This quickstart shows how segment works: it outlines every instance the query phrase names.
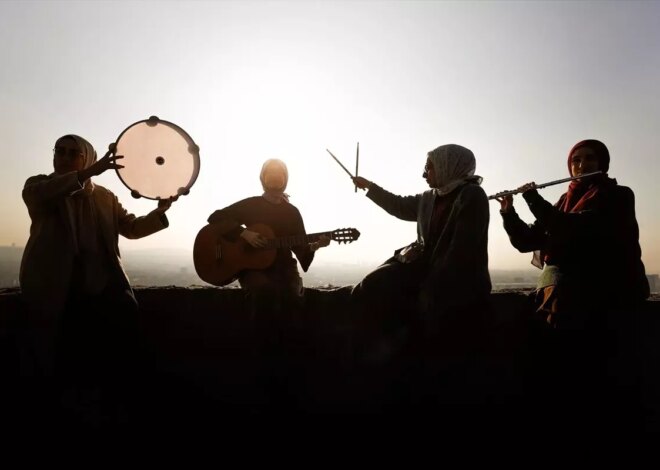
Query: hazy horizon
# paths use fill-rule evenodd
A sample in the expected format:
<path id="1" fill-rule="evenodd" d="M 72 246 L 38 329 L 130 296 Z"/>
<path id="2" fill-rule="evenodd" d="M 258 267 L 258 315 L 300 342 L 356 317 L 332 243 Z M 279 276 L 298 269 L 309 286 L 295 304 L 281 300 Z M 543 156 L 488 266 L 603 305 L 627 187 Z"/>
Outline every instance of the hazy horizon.
<path id="1" fill-rule="evenodd" d="M 211 286 L 198 277 L 195 271 L 191 250 L 182 249 L 167 250 L 158 248 L 123 250 L 122 263 L 129 277 L 132 286 L 177 286 L 181 287 L 200 286 Z M 314 261 L 307 273 L 300 271 L 305 287 L 334 287 L 357 284 L 365 275 L 376 267 L 378 263 L 371 263 L 360 260 L 344 260 L 323 259 Z M 491 276 L 494 290 L 516 287 L 533 287 L 539 274 L 538 268 L 531 267 L 519 270 L 503 270 L 491 269 Z M 18 287 L 18 275 L 23 247 L 0 246 L 0 288 Z M 229 287 L 235 287 L 238 283 L 233 283 Z"/>
<path id="2" fill-rule="evenodd" d="M 147 287 L 170 286 L 184 287 L 211 286 L 198 277 L 195 271 L 191 250 L 180 248 L 167 250 L 159 248 L 148 248 L 144 249 L 123 250 L 122 262 L 133 287 Z M 313 262 L 307 273 L 300 271 L 305 286 L 314 288 L 335 287 L 358 284 L 365 275 L 376 267 L 378 263 L 365 262 L 359 259 L 349 260 L 320 259 Z M 531 265 L 520 269 L 490 269 L 493 291 L 524 288 L 529 289 L 535 287 L 540 271 Z M 18 287 L 18 275 L 23 247 L 0 246 L 0 289 Z M 660 292 L 660 280 L 657 273 L 646 273 L 652 275 L 649 279 L 652 292 Z M 237 282 L 227 287 L 238 287 Z"/>
<path id="3" fill-rule="evenodd" d="M 0 90 L 2 153 L 0 179 L 0 245 L 26 245 L 30 222 L 20 191 L 28 176 L 52 172 L 52 144 L 59 136 L 73 132 L 87 138 L 101 154 L 130 123 L 155 115 L 181 125 L 200 145 L 201 171 L 195 186 L 169 210 L 170 228 L 140 240 L 119 240 L 122 253 L 144 249 L 191 249 L 196 235 L 211 212 L 245 197 L 261 194 L 258 174 L 264 160 L 275 157 L 285 160 L 291 173 L 287 191 L 302 214 L 308 233 L 355 226 L 363 235 L 353 245 L 332 245 L 318 252 L 315 263 L 353 261 L 375 266 L 415 238 L 415 224 L 394 219 L 354 189 L 344 171 L 324 152 L 327 147 L 352 170 L 356 143 L 360 142 L 360 174 L 399 195 L 415 194 L 427 189 L 421 175 L 426 153 L 441 144 L 457 143 L 474 150 L 485 192 L 492 194 L 530 181 L 543 182 L 567 177 L 567 152 L 579 139 L 596 138 L 608 145 L 612 157 L 610 175 L 635 192 L 643 260 L 649 273 L 660 272 L 660 219 L 655 204 L 660 198 L 657 125 L 660 121 L 660 2 L 472 2 L 360 1 L 274 2 L 4 1 L 0 3 Z M 503 229 L 497 203 L 492 200 L 489 239 L 490 270 L 529 269 L 530 256 L 512 248 Z M 114 192 L 129 211 L 141 216 L 156 206 L 154 201 L 133 199 L 113 171 L 94 179 Z M 567 187 L 560 185 L 543 190 L 542 195 L 553 203 Z M 526 222 L 534 220 L 519 196 L 515 206 Z"/>

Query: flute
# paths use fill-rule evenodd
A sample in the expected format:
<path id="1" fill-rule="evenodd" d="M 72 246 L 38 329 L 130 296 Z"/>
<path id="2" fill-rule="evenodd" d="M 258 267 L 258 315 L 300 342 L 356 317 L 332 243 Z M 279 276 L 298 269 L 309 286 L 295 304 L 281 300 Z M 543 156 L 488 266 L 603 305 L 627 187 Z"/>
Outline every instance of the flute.
<path id="1" fill-rule="evenodd" d="M 588 177 L 604 173 L 601 171 L 596 171 L 589 173 L 583 175 L 565 178 L 548 182 L 542 184 L 536 185 L 536 189 L 539 189 L 558 184 L 574 180 Z M 522 192 L 518 189 L 514 190 L 510 190 L 504 191 L 488 196 L 488 200 L 494 199 L 505 196 L 517 194 Z"/>

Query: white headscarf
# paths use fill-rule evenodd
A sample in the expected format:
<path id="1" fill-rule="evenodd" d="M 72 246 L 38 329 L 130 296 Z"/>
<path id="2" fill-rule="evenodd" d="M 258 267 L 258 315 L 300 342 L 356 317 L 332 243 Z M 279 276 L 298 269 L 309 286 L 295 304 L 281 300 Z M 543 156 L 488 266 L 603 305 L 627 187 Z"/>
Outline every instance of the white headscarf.
<path id="1" fill-rule="evenodd" d="M 263 197 L 272 203 L 278 204 L 283 200 L 288 202 L 290 196 L 284 192 L 288 183 L 288 170 L 286 165 L 281 159 L 270 159 L 263 163 L 260 175 L 260 181 L 264 190 Z M 275 189 L 267 188 L 265 183 L 266 171 L 272 166 L 277 166 L 284 172 L 284 183 L 282 188 Z"/>
<path id="2" fill-rule="evenodd" d="M 435 174 L 435 193 L 440 196 L 448 194 L 458 187 L 468 182 L 475 182 L 481 185 L 482 177 L 474 175 L 476 167 L 476 161 L 474 155 L 471 150 L 456 144 L 447 144 L 428 152 L 428 158 L 433 165 Z"/>

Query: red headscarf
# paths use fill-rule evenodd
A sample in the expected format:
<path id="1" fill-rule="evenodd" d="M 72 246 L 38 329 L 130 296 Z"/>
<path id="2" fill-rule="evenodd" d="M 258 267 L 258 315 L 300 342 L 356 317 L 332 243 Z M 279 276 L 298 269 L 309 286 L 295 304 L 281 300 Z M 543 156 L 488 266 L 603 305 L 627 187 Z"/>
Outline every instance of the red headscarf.
<path id="1" fill-rule="evenodd" d="M 574 145 L 568 155 L 568 163 L 569 174 L 573 176 L 571 170 L 571 157 L 576 150 L 582 147 L 588 147 L 593 150 L 598 160 L 598 170 L 603 171 L 603 174 L 590 177 L 583 181 L 575 180 L 571 181 L 567 193 L 561 197 L 554 207 L 563 212 L 577 212 L 588 208 L 592 200 L 597 196 L 599 191 L 603 189 L 617 184 L 616 180 L 609 178 L 606 174 L 609 168 L 610 158 L 608 149 L 603 143 L 597 140 L 589 139 L 581 141 Z M 542 270 L 543 263 L 548 263 L 552 256 L 550 251 L 543 250 L 535 252 L 531 263 Z"/>
<path id="2" fill-rule="evenodd" d="M 564 212 L 577 212 L 586 208 L 591 200 L 597 196 L 598 191 L 604 187 L 608 187 L 616 184 L 616 180 L 609 178 L 606 174 L 609 168 L 610 158 L 609 152 L 606 146 L 598 140 L 589 139 L 581 141 L 574 145 L 568 155 L 568 165 L 569 173 L 573 176 L 571 172 L 571 158 L 576 150 L 583 147 L 587 147 L 593 150 L 598 160 L 598 168 L 603 174 L 590 177 L 585 181 L 573 180 L 570 184 L 566 195 L 558 201 L 557 205 L 558 209 Z"/>

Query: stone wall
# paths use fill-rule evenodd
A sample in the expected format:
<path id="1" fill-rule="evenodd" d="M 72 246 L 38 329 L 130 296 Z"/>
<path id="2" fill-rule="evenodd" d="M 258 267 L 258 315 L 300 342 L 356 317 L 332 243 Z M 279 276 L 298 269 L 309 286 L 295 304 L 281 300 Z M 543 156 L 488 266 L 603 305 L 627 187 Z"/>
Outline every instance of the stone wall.
<path id="1" fill-rule="evenodd" d="M 213 416 L 248 416 L 252 413 L 259 413 L 275 400 L 267 390 L 278 396 L 280 409 L 303 414 L 346 413 L 386 413 L 396 409 L 397 396 L 383 391 L 402 384 L 395 375 L 403 373 L 398 364 L 387 359 L 365 367 L 355 362 L 359 348 L 356 320 L 348 307 L 349 287 L 325 290 L 307 289 L 303 312 L 302 335 L 305 339 L 301 354 L 287 366 L 284 377 L 264 379 L 262 365 L 270 363 L 254 355 L 250 341 L 252 334 L 243 292 L 237 289 L 199 288 L 174 288 L 137 288 L 135 292 L 139 302 L 143 352 L 148 352 L 152 409 L 166 407 L 173 420 L 190 420 Z M 483 416 L 485 403 L 489 413 L 508 417 L 524 398 L 519 367 L 520 352 L 526 338 L 524 317 L 528 302 L 527 291 L 492 293 L 492 321 L 484 339 L 487 345 L 477 365 L 473 364 L 460 394 L 469 395 L 471 390 L 479 389 L 479 414 Z M 20 384 L 3 401 L 20 399 L 22 374 L 19 356 L 23 308 L 17 289 L 0 290 L 0 374 L 10 383 Z M 644 311 L 635 313 L 639 319 L 636 340 L 644 354 L 642 367 L 644 371 L 643 388 L 650 421 L 656 420 L 660 391 L 660 301 L 648 301 Z M 282 389 L 290 392 L 289 398 L 281 396 Z"/>

